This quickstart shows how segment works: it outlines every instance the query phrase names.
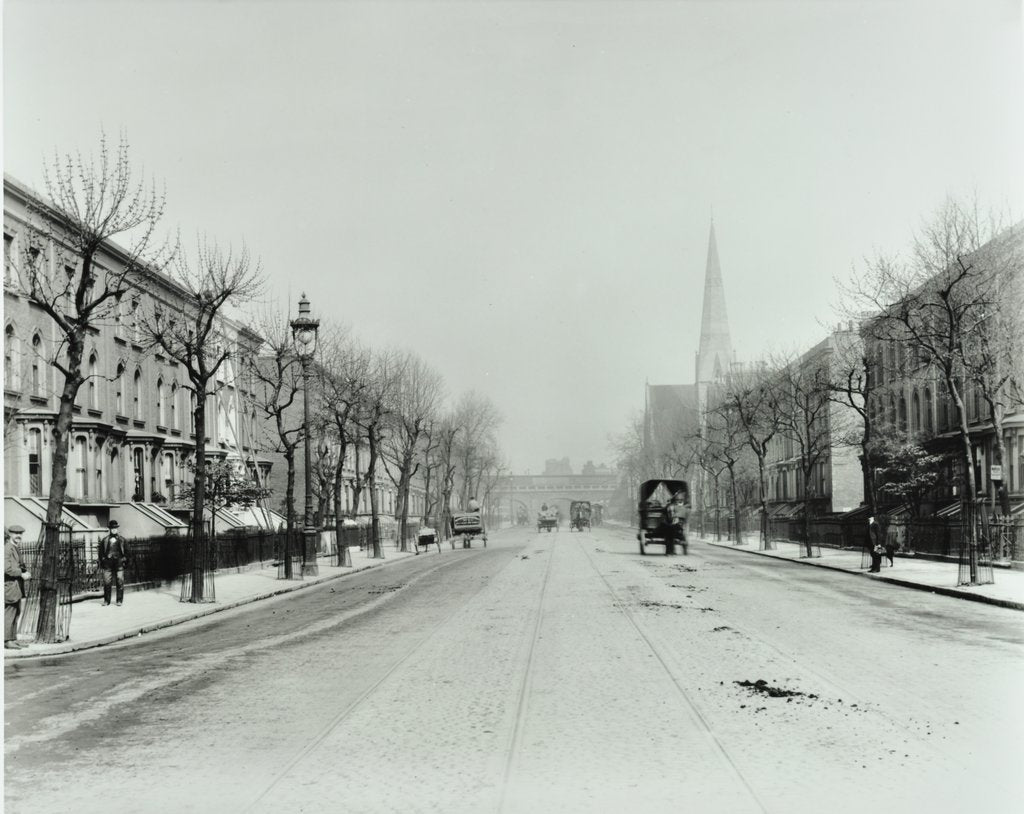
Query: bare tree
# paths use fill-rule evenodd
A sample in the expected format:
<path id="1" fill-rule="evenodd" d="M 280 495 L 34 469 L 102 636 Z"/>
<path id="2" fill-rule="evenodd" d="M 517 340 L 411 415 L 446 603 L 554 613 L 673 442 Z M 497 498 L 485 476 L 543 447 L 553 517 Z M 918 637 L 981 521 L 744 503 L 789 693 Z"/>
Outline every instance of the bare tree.
<path id="1" fill-rule="evenodd" d="M 812 556 L 813 548 L 810 533 L 813 500 L 820 495 L 814 481 L 814 474 L 828 458 L 831 452 L 830 406 L 828 369 L 817 358 L 807 359 L 800 358 L 774 365 L 779 370 L 776 376 L 779 407 L 778 415 L 780 432 L 795 445 L 801 477 L 800 493 L 804 504 L 804 533 L 807 556 Z"/>
<path id="2" fill-rule="evenodd" d="M 270 450 L 283 456 L 286 467 L 286 486 L 283 501 L 286 523 L 282 555 L 285 579 L 291 579 L 293 575 L 291 544 L 297 520 L 295 504 L 296 460 L 297 449 L 303 438 L 303 414 L 299 408 L 303 384 L 301 361 L 295 351 L 291 336 L 290 325 L 286 315 L 267 311 L 258 320 L 258 330 L 264 342 L 258 353 L 247 358 L 247 372 L 253 384 L 253 406 L 266 421 L 259 424 L 266 429 L 267 421 L 272 422 L 272 431 L 264 433 L 264 439 Z"/>
<path id="3" fill-rule="evenodd" d="M 97 158 L 79 155 L 54 156 L 52 167 L 44 168 L 44 182 L 49 204 L 30 204 L 27 231 L 20 255 L 16 283 L 26 299 L 50 317 L 57 329 L 58 340 L 47 360 L 63 377 L 57 415 L 52 428 L 53 451 L 41 561 L 40 604 L 35 640 L 48 643 L 61 640 L 66 634 L 57 630 L 58 588 L 57 584 L 58 526 L 66 497 L 68 446 L 75 402 L 85 378 L 82 367 L 87 339 L 92 331 L 116 317 L 119 304 L 146 275 L 158 273 L 170 258 L 167 245 L 154 245 L 156 228 L 164 213 L 165 197 L 154 185 L 136 181 L 129 160 L 128 142 L 123 135 L 116 150 L 111 148 L 102 134 Z M 108 241 L 123 234 L 132 240 L 128 250 L 113 247 Z M 111 255 L 110 269 L 96 262 L 103 252 Z"/>
<path id="4" fill-rule="evenodd" d="M 734 371 L 730 375 L 722 403 L 729 406 L 745 437 L 745 441 L 755 457 L 758 471 L 758 498 L 760 509 L 760 546 L 769 548 L 768 525 L 766 462 L 771 442 L 779 432 L 782 419 L 777 387 L 772 374 L 765 363 L 745 371 Z"/>
<path id="5" fill-rule="evenodd" d="M 420 463 L 417 453 L 426 432 L 436 414 L 443 394 L 441 376 L 414 353 L 406 353 L 397 366 L 398 371 L 394 391 L 394 410 L 390 424 L 391 430 L 385 445 L 387 454 L 383 458 L 398 492 L 398 502 L 397 511 L 399 523 L 398 531 L 401 551 L 409 551 L 406 536 L 408 520 L 410 487 L 413 478 L 419 469 Z M 394 462 L 395 474 L 387 466 L 388 459 Z"/>
<path id="6" fill-rule="evenodd" d="M 483 461 L 496 447 L 495 433 L 501 421 L 500 415 L 494 405 L 486 396 L 471 391 L 463 394 L 456 406 L 455 418 L 462 431 L 459 438 L 458 451 L 459 471 L 462 477 L 462 505 L 466 506 L 470 498 L 476 497 L 475 490 L 478 486 Z"/>
<path id="7" fill-rule="evenodd" d="M 263 280 L 259 262 L 254 264 L 245 248 L 236 254 L 231 249 L 223 250 L 215 244 L 202 239 L 197 242 L 195 261 L 191 261 L 182 253 L 178 253 L 169 267 L 171 276 L 182 288 L 182 296 L 174 302 L 154 304 L 151 314 L 144 320 L 145 344 L 162 352 L 185 369 L 195 400 L 193 415 L 196 434 L 194 496 L 191 525 L 193 548 L 191 567 L 191 602 L 204 602 L 204 585 L 209 559 L 209 541 L 204 533 L 203 512 L 205 501 L 206 455 L 205 449 L 207 398 L 218 390 L 218 374 L 227 361 L 238 356 L 239 349 L 226 320 L 228 309 L 246 303 L 259 293 Z"/>
<path id="8" fill-rule="evenodd" d="M 742 544 L 742 525 L 739 496 L 741 489 L 740 482 L 747 474 L 744 460 L 750 455 L 749 438 L 739 410 L 730 399 L 715 402 L 706 413 L 705 430 L 707 442 L 705 456 L 713 462 L 712 468 L 722 471 L 715 464 L 720 464 L 729 475 L 731 503 L 735 533 L 735 543 Z"/>
<path id="9" fill-rule="evenodd" d="M 915 235 L 912 255 L 906 263 L 898 258 L 877 257 L 843 289 L 854 309 L 874 311 L 878 314 L 864 325 L 871 338 L 910 351 L 915 363 L 935 370 L 954 409 L 959 451 L 960 487 L 964 502 L 970 583 L 977 584 L 977 531 L 975 521 L 976 492 L 967 395 L 968 383 L 989 377 L 975 375 L 978 369 L 977 353 L 985 354 L 977 338 L 1000 323 L 1005 303 L 1000 300 L 1001 276 L 1010 273 L 1016 251 L 1003 251 L 1004 239 L 1019 239 L 1019 227 L 1004 237 L 999 218 L 983 217 L 974 203 L 966 205 L 951 199 L 946 201 Z M 996 433 L 1000 447 L 1002 432 L 1001 426 Z M 1019 319 L 1019 314 L 1007 313 L 1007 318 Z"/>
<path id="10" fill-rule="evenodd" d="M 328 332 L 323 348 L 322 363 L 319 369 L 320 387 L 323 394 L 322 417 L 329 430 L 330 443 L 334 445 L 333 500 L 335 507 L 335 524 L 340 566 L 352 566 L 351 557 L 344 542 L 343 492 L 345 485 L 344 470 L 351 447 L 356 459 L 356 487 L 354 491 L 353 513 L 357 512 L 362 486 L 358 457 L 361 430 L 356 420 L 364 403 L 367 389 L 370 384 L 371 353 L 341 329 Z"/>
<path id="11" fill-rule="evenodd" d="M 359 421 L 365 434 L 368 456 L 365 478 L 370 486 L 371 514 L 371 538 L 374 558 L 383 558 L 380 535 L 380 521 L 379 490 L 377 486 L 377 466 L 381 456 L 384 436 L 387 430 L 388 422 L 394 410 L 394 400 L 402 359 L 394 350 L 384 350 L 373 354 L 363 407 Z"/>

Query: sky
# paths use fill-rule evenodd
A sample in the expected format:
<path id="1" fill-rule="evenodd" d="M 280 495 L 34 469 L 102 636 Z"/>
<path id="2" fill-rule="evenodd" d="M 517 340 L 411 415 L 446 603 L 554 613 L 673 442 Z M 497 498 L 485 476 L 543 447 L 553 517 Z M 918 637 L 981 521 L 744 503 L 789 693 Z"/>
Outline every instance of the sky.
<path id="1" fill-rule="evenodd" d="M 316 317 L 348 328 L 370 346 L 413 349 L 443 375 L 450 400 L 471 389 L 490 397 L 503 417 L 499 440 L 512 472 L 539 474 L 548 458 L 568 457 L 577 471 L 587 460 L 613 462 L 609 442 L 643 406 L 645 384 L 693 383 L 709 228 L 714 221 L 734 348 L 739 361 L 811 347 L 836 320 L 837 283 L 875 252 L 905 251 L 917 229 L 947 196 L 970 197 L 1017 220 L 1024 211 L 1024 68 L 1020 2 L 1007 0 L 900 2 L 667 2 L 439 2 L 7 0 L 3 3 L 3 171 L 40 190 L 43 165 L 56 152 L 95 151 L 101 133 L 127 135 L 136 167 L 167 188 L 166 229 L 191 246 L 199 233 L 232 247 L 244 243 L 268 276 L 266 299 L 283 311 L 307 293 Z"/>

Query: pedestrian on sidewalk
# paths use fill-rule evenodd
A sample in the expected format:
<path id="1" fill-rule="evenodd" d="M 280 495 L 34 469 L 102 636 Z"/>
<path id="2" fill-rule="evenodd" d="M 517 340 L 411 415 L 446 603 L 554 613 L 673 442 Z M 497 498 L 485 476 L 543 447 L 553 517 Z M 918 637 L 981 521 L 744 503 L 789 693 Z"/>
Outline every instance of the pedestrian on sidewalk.
<path id="1" fill-rule="evenodd" d="M 31 577 L 20 550 L 21 537 L 25 529 L 19 525 L 13 525 L 5 528 L 5 614 L 4 645 L 6 649 L 19 649 L 23 647 L 17 640 L 17 627 L 26 594 L 24 581 Z"/>
<path id="2" fill-rule="evenodd" d="M 882 544 L 882 535 L 881 528 L 874 516 L 870 516 L 868 521 L 867 536 L 867 543 L 871 558 L 871 564 L 868 572 L 880 573 L 881 562 L 882 556 L 885 550 Z"/>
<path id="3" fill-rule="evenodd" d="M 108 606 L 111 600 L 112 586 L 116 584 L 116 604 L 121 607 L 124 596 L 124 572 L 127 555 L 127 551 L 123 537 L 119 534 L 119 524 L 117 520 L 110 520 L 108 524 L 108 534 L 101 540 L 99 548 L 99 564 L 102 572 L 104 596 L 103 606 Z"/>

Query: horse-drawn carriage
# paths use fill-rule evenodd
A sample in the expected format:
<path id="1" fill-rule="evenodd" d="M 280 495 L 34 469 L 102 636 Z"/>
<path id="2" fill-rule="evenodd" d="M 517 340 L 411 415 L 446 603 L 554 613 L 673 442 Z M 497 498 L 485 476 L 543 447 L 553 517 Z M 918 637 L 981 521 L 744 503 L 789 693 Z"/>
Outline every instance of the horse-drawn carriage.
<path id="1" fill-rule="evenodd" d="M 570 532 L 574 529 L 582 532 L 584 529 L 591 530 L 592 504 L 588 501 L 579 501 L 575 500 L 570 502 Z"/>
<path id="2" fill-rule="evenodd" d="M 451 543 L 453 550 L 456 546 L 456 538 L 460 539 L 463 548 L 470 548 L 473 540 L 479 538 L 486 548 L 487 540 L 486 531 L 479 511 L 466 512 L 453 514 L 451 518 L 451 530 L 452 534 Z"/>
<path id="3" fill-rule="evenodd" d="M 638 501 L 638 531 L 637 536 L 641 555 L 646 554 L 646 547 L 652 544 L 664 545 L 666 554 L 674 554 L 676 545 L 680 545 L 684 554 L 688 553 L 685 528 L 689 507 L 689 494 L 687 482 L 679 480 L 657 479 L 643 482 L 640 486 Z"/>
<path id="4" fill-rule="evenodd" d="M 557 530 L 558 526 L 558 513 L 555 507 L 548 507 L 547 504 L 543 504 L 541 510 L 538 514 L 537 525 L 537 529 L 538 533 L 542 531 L 548 531 Z"/>

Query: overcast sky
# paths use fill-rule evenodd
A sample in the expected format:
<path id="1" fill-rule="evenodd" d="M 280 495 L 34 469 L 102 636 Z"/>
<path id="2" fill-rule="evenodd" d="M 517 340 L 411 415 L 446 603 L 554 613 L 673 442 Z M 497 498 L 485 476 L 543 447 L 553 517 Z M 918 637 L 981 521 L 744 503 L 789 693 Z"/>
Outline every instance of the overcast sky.
<path id="1" fill-rule="evenodd" d="M 95 147 L 101 127 L 114 137 L 124 129 L 137 163 L 167 186 L 167 231 L 180 230 L 188 245 L 200 231 L 226 244 L 246 243 L 268 272 L 271 294 L 284 308 L 306 291 L 318 316 L 345 323 L 372 346 L 410 346 L 441 372 L 453 397 L 470 388 L 489 395 L 504 416 L 503 447 L 515 472 L 539 472 L 549 457 L 611 462 L 606 440 L 643 406 L 644 383 L 692 383 L 710 219 L 713 212 L 734 345 L 741 361 L 775 349 L 804 349 L 824 337 L 836 298 L 834 280 L 875 250 L 905 250 L 914 228 L 949 195 L 971 195 L 1018 218 L 1024 209 L 1024 112 L 1021 11 L 1019 0 L 944 2 L 283 2 L 150 2 L 6 0 L 3 7 L 4 171 L 39 189 L 45 155 Z"/>

